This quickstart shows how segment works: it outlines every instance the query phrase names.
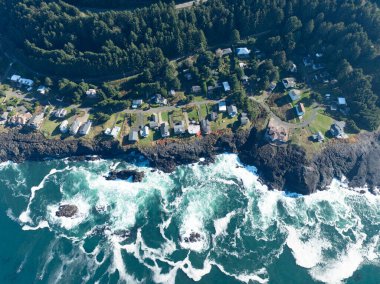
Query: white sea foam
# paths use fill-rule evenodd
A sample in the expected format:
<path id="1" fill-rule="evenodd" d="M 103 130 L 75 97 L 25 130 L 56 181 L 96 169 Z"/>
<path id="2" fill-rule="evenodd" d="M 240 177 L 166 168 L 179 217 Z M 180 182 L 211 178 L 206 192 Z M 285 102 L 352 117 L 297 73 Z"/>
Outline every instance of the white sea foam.
<path id="1" fill-rule="evenodd" d="M 62 201 L 60 204 L 52 204 L 47 207 L 48 217 L 51 223 L 58 225 L 64 229 L 69 230 L 74 228 L 80 224 L 85 220 L 86 220 L 89 215 L 91 207 L 89 203 L 80 195 L 77 195 L 70 199 Z M 78 208 L 78 212 L 72 217 L 60 217 L 56 216 L 56 212 L 57 212 L 61 204 L 75 204 Z"/>
<path id="2" fill-rule="evenodd" d="M 226 215 L 226 216 L 219 219 L 214 220 L 215 234 L 213 235 L 213 239 L 214 239 L 219 236 L 222 235 L 226 234 L 226 231 L 228 226 L 230 222 L 232 217 L 235 216 L 236 212 L 234 211 L 230 212 Z"/>
<path id="3" fill-rule="evenodd" d="M 39 185 L 31 187 L 31 193 L 28 204 L 26 210 L 21 213 L 19 217 L 19 220 L 24 223 L 33 223 L 32 219 L 30 217 L 30 207 L 37 191 L 43 188 L 46 182 L 50 176 L 52 176 L 57 173 L 65 171 L 70 169 L 71 168 L 67 167 L 61 170 L 53 169 L 42 179 L 42 180 Z"/>
<path id="4" fill-rule="evenodd" d="M 47 221 L 43 220 L 44 221 L 40 221 L 37 226 L 33 227 L 28 225 L 24 225 L 22 228 L 22 230 L 27 231 L 34 231 L 40 229 L 46 228 L 50 228 L 49 223 Z"/>

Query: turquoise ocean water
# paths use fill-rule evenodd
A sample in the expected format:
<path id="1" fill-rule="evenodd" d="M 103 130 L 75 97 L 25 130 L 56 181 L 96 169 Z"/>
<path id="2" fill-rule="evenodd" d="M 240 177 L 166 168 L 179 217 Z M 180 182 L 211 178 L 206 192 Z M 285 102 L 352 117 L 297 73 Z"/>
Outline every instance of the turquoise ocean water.
<path id="1" fill-rule="evenodd" d="M 20 164 L 6 163 L 0 164 L 0 283 L 210 283 L 380 283 L 380 197 L 369 193 L 361 194 L 347 189 L 343 182 L 334 181 L 329 190 L 304 197 L 267 190 L 266 186 L 260 183 L 253 167 L 242 167 L 236 155 L 219 155 L 215 163 L 207 166 L 196 165 L 180 166 L 172 175 L 150 169 L 143 159 L 135 158 L 128 162 L 115 160 L 90 162 L 69 162 L 64 160 L 26 163 Z M 131 183 L 127 181 L 108 181 L 103 177 L 112 169 L 136 168 L 146 173 L 143 183 Z M 74 218 L 59 218 L 54 215 L 60 204 L 76 204 L 80 210 Z M 185 241 L 197 234 L 194 242 Z"/>

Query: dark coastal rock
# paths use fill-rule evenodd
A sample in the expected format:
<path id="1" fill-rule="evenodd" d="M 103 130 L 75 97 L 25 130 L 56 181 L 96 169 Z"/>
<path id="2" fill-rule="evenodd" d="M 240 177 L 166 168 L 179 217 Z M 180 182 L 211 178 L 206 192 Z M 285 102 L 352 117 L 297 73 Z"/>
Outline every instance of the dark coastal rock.
<path id="1" fill-rule="evenodd" d="M 184 236 L 183 241 L 187 243 L 192 243 L 200 241 L 202 238 L 200 234 L 196 232 L 192 232 L 189 236 L 190 237 L 185 237 Z"/>
<path id="2" fill-rule="evenodd" d="M 115 179 L 127 180 L 131 178 L 133 182 L 141 182 L 143 179 L 145 175 L 145 173 L 134 170 L 122 170 L 120 171 L 111 171 L 107 177 L 105 178 L 108 180 L 117 180 Z"/>
<path id="3" fill-rule="evenodd" d="M 67 204 L 63 205 L 60 205 L 58 209 L 58 211 L 56 211 L 56 216 L 59 217 L 73 217 L 78 211 L 78 207 L 76 205 L 72 205 Z"/>

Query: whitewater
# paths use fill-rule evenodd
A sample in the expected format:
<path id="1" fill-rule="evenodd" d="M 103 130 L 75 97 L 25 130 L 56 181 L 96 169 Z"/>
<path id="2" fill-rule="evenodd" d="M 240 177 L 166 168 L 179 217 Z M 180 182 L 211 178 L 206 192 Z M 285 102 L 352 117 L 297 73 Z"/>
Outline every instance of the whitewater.
<path id="1" fill-rule="evenodd" d="M 129 161 L 101 160 L 90 162 L 76 162 L 61 160 L 16 164 L 9 162 L 0 164 L 0 223 L 2 230 L 0 237 L 0 283 L 229 283 L 380 283 L 380 244 L 379 240 L 380 222 L 380 197 L 369 192 L 366 188 L 350 189 L 344 181 L 334 180 L 327 190 L 305 196 L 279 191 L 270 191 L 260 180 L 255 168 L 241 164 L 236 154 L 218 155 L 214 164 L 207 165 L 194 164 L 179 167 L 171 175 L 152 169 L 141 156 L 131 157 Z M 110 181 L 105 178 L 109 171 L 129 168 L 145 172 L 145 179 L 140 183 L 118 180 Z M 73 218 L 57 217 L 55 213 L 61 204 L 75 204 L 79 209 Z"/>

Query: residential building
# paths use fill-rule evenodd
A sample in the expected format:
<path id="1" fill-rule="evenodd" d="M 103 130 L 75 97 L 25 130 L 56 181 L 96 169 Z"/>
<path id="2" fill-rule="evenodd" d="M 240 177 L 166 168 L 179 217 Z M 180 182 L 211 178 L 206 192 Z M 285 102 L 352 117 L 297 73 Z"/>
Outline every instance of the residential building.
<path id="1" fill-rule="evenodd" d="M 153 129 L 157 129 L 159 125 L 158 119 L 158 115 L 155 113 L 153 113 L 150 118 L 149 125 L 150 128 Z"/>
<path id="2" fill-rule="evenodd" d="M 41 94 L 42 95 L 44 95 L 48 93 L 48 88 L 44 86 L 40 85 L 42 86 L 40 86 L 37 88 L 37 92 Z"/>
<path id="3" fill-rule="evenodd" d="M 288 71 L 292 73 L 296 73 L 297 71 L 297 65 L 293 63 L 290 63 L 288 69 Z"/>
<path id="4" fill-rule="evenodd" d="M 211 112 L 209 116 L 210 116 L 210 120 L 212 121 L 216 121 L 218 117 L 218 114 L 215 112 Z"/>
<path id="5" fill-rule="evenodd" d="M 207 134 L 206 135 L 211 133 L 211 127 L 210 122 L 206 119 L 202 119 L 200 122 L 201 130 L 203 134 Z"/>
<path id="6" fill-rule="evenodd" d="M 312 139 L 313 137 L 313 140 L 320 143 L 324 141 L 325 138 L 323 134 L 319 131 L 317 133 L 313 134 Z"/>
<path id="7" fill-rule="evenodd" d="M 243 48 L 238 48 L 236 49 L 236 53 L 239 58 L 249 58 L 251 52 L 252 51 L 245 47 L 241 47 Z"/>
<path id="8" fill-rule="evenodd" d="M 174 133 L 175 135 L 179 135 L 185 133 L 186 129 L 185 131 L 185 125 L 184 121 L 178 121 L 180 122 L 175 122 L 174 125 Z"/>
<path id="9" fill-rule="evenodd" d="M 145 138 L 149 136 L 150 132 L 149 128 L 148 126 L 144 126 L 140 131 L 140 133 L 141 137 Z"/>
<path id="10" fill-rule="evenodd" d="M 174 97 L 176 95 L 176 91 L 172 89 L 171 91 L 170 89 L 170 93 L 169 91 L 170 96 Z"/>
<path id="11" fill-rule="evenodd" d="M 288 142 L 289 138 L 289 129 L 284 125 L 272 118 L 271 118 L 268 124 L 267 130 L 266 132 L 266 136 L 269 141 L 275 143 L 284 143 Z"/>
<path id="12" fill-rule="evenodd" d="M 337 102 L 338 102 L 338 106 L 340 107 L 344 107 L 347 106 L 347 103 L 345 98 L 343 97 L 338 97 Z"/>
<path id="13" fill-rule="evenodd" d="M 138 132 L 136 130 L 132 130 L 129 132 L 128 141 L 131 143 L 136 143 L 138 140 Z"/>
<path id="14" fill-rule="evenodd" d="M 68 130 L 68 122 L 69 121 L 65 120 L 60 124 L 59 128 L 61 133 L 66 133 Z"/>
<path id="15" fill-rule="evenodd" d="M 241 81 L 244 83 L 242 84 L 247 84 L 249 80 L 249 77 L 247 75 L 243 75 L 241 78 Z"/>
<path id="16" fill-rule="evenodd" d="M 88 98 L 92 98 L 92 99 L 97 97 L 97 90 L 95 89 L 91 89 L 93 88 L 89 89 L 86 91 L 86 95 Z"/>
<path id="17" fill-rule="evenodd" d="M 58 109 L 54 114 L 55 117 L 58 118 L 62 118 L 66 116 L 67 114 L 67 110 L 62 108 L 60 109 Z"/>
<path id="18" fill-rule="evenodd" d="M 244 126 L 250 123 L 250 121 L 246 113 L 242 113 L 240 118 L 240 122 L 241 126 Z"/>
<path id="19" fill-rule="evenodd" d="M 82 125 L 81 126 L 79 129 L 79 134 L 82 135 L 88 135 L 91 129 L 92 125 L 92 121 L 88 121 L 86 122 Z"/>
<path id="20" fill-rule="evenodd" d="M 5 112 L 1 114 L 0 119 L 0 125 L 4 125 L 6 122 L 8 118 L 9 112 Z"/>
<path id="21" fill-rule="evenodd" d="M 135 109 L 140 108 L 143 103 L 143 100 L 139 99 L 135 100 L 133 100 L 132 103 L 132 109 Z"/>
<path id="22" fill-rule="evenodd" d="M 24 78 L 20 78 L 18 81 L 20 84 L 28 87 L 32 87 L 34 83 L 34 81 L 29 79 Z"/>
<path id="23" fill-rule="evenodd" d="M 114 126 L 111 130 L 111 128 L 107 128 L 104 133 L 106 134 L 104 135 L 108 135 L 111 136 L 116 139 L 117 139 L 118 136 L 121 130 L 122 129 L 118 126 Z"/>
<path id="24" fill-rule="evenodd" d="M 170 136 L 169 126 L 167 122 L 165 122 L 160 125 L 160 129 L 161 137 L 165 138 Z"/>
<path id="25" fill-rule="evenodd" d="M 42 113 L 38 114 L 33 115 L 33 117 L 29 120 L 28 125 L 34 129 L 39 129 L 41 126 L 43 122 L 44 117 L 44 113 Z"/>
<path id="26" fill-rule="evenodd" d="M 277 83 L 275 82 L 271 82 L 269 86 L 270 93 L 271 92 L 273 92 L 277 85 Z"/>
<path id="27" fill-rule="evenodd" d="M 75 135 L 77 134 L 79 129 L 81 125 L 81 122 L 77 119 L 71 124 L 73 125 L 71 125 L 69 130 L 71 135 Z"/>
<path id="28" fill-rule="evenodd" d="M 200 125 L 196 124 L 190 124 L 188 127 L 188 133 L 191 135 L 199 135 L 201 130 L 200 127 Z"/>
<path id="29" fill-rule="evenodd" d="M 295 78 L 284 78 L 282 81 L 283 84 L 285 89 L 291 88 L 295 88 L 296 86 L 296 82 Z"/>
<path id="30" fill-rule="evenodd" d="M 331 135 L 336 138 L 340 139 L 344 139 L 348 137 L 347 136 L 344 131 L 344 126 L 345 126 L 344 122 L 335 122 L 335 123 L 331 125 L 330 130 Z"/>
<path id="31" fill-rule="evenodd" d="M 21 76 L 15 74 L 11 76 L 10 80 L 14 83 L 18 83 L 18 82 L 21 78 Z"/>
<path id="32" fill-rule="evenodd" d="M 231 105 L 227 107 L 227 111 L 230 117 L 235 117 L 237 114 L 238 113 L 237 108 L 235 105 Z"/>
<path id="33" fill-rule="evenodd" d="M 225 101 L 220 101 L 218 104 L 218 108 L 219 112 L 226 112 L 227 110 L 227 106 Z"/>
<path id="34" fill-rule="evenodd" d="M 292 102 L 293 100 L 293 102 L 299 100 L 301 97 L 301 91 L 293 89 L 291 90 L 290 90 L 288 94 Z"/>
<path id="35" fill-rule="evenodd" d="M 197 85 L 191 87 L 193 88 L 191 89 L 193 93 L 197 93 L 201 92 L 201 87 Z"/>
<path id="36" fill-rule="evenodd" d="M 168 103 L 166 98 L 165 98 L 160 94 L 156 94 L 154 98 L 155 103 L 161 105 L 167 105 L 167 103 Z"/>
<path id="37" fill-rule="evenodd" d="M 226 92 L 232 91 L 231 90 L 229 83 L 226 81 L 222 83 L 225 93 Z"/>
<path id="38" fill-rule="evenodd" d="M 300 103 L 296 105 L 295 108 L 296 113 L 298 117 L 302 117 L 305 113 L 305 108 L 303 103 Z"/>
<path id="39" fill-rule="evenodd" d="M 12 125 L 18 126 L 19 125 L 26 125 L 28 121 L 32 118 L 32 116 L 28 111 L 27 113 L 17 114 L 11 117 L 10 117 L 8 122 Z"/>

